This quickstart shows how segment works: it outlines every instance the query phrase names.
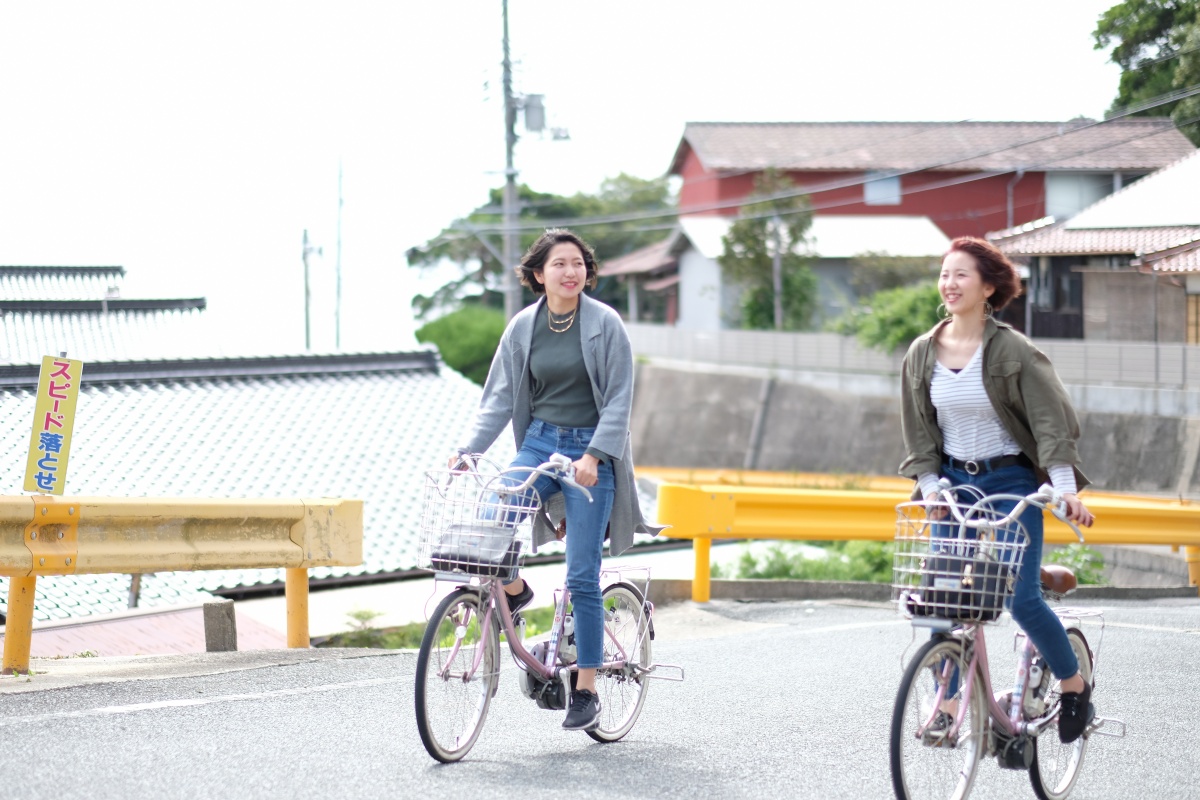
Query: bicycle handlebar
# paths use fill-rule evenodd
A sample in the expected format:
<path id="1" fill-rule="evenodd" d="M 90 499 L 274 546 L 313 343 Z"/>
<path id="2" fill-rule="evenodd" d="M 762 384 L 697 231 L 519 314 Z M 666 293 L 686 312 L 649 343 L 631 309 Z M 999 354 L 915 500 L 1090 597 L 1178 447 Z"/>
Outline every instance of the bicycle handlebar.
<path id="1" fill-rule="evenodd" d="M 511 495 L 523 492 L 530 488 L 540 474 L 556 478 L 565 484 L 581 491 L 589 502 L 593 502 L 591 491 L 576 482 L 574 465 L 568 457 L 559 453 L 553 453 L 548 460 L 536 467 L 515 466 L 503 471 L 501 475 L 518 471 L 529 471 L 528 477 L 518 485 L 510 486 L 490 486 L 489 489 L 500 495 Z M 458 465 L 470 465 L 474 457 L 470 454 L 462 454 Z"/>
<path id="2" fill-rule="evenodd" d="M 956 521 L 965 526 L 976 529 L 985 527 L 998 528 L 1012 523 L 1029 506 L 1050 510 L 1052 515 L 1070 527 L 1080 542 L 1085 542 L 1084 536 L 1078 526 L 1067 517 L 1062 493 L 1058 491 L 1049 483 L 1044 484 L 1035 492 L 1021 499 L 1009 514 L 999 520 L 977 519 L 967 519 L 961 510 L 960 505 L 951 492 L 951 484 L 945 477 L 939 480 L 938 494 L 949 508 Z"/>

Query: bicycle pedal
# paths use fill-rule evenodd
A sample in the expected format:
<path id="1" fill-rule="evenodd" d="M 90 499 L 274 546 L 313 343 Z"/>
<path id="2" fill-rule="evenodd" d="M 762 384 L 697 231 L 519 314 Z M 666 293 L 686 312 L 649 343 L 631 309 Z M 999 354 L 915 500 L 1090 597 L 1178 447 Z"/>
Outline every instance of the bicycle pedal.
<path id="1" fill-rule="evenodd" d="M 1092 721 L 1085 732 L 1085 736 L 1097 735 L 1118 738 L 1124 738 L 1126 733 L 1126 725 L 1123 721 L 1109 718 L 1104 718 L 1096 716 Z"/>

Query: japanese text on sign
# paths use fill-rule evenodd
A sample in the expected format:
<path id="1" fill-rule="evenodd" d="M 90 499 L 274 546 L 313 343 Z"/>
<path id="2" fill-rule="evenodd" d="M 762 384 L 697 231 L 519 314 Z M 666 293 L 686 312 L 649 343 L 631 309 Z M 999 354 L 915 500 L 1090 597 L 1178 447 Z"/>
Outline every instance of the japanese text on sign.
<path id="1" fill-rule="evenodd" d="M 48 494 L 62 494 L 65 486 L 72 430 L 84 362 L 60 357 L 46 356 L 42 360 L 24 487 L 26 491 Z"/>

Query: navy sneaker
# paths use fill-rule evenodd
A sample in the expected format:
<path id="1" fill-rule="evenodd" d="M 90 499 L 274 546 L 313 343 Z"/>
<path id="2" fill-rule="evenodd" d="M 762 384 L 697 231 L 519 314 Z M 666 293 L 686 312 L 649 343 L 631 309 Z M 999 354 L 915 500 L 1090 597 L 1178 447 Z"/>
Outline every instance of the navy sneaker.
<path id="1" fill-rule="evenodd" d="M 591 730 L 598 727 L 601 707 L 598 695 L 591 691 L 584 689 L 571 691 L 568 707 L 568 713 L 561 727 L 567 730 Z"/>
<path id="2" fill-rule="evenodd" d="M 1066 692 L 1061 695 L 1059 719 L 1059 735 L 1061 742 L 1065 744 L 1073 742 L 1081 736 L 1095 716 L 1094 705 L 1090 702 L 1091 686 L 1086 684 L 1082 692 Z"/>

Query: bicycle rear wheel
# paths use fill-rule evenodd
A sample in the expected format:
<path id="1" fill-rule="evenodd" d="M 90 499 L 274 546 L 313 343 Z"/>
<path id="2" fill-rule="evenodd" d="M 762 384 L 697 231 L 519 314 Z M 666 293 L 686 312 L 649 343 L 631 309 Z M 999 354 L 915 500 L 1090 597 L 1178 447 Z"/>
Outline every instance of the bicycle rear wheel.
<path id="1" fill-rule="evenodd" d="M 987 700 L 977 674 L 961 725 L 954 737 L 949 734 L 954 718 L 944 710 L 954 711 L 962 706 L 968 666 L 961 640 L 936 637 L 921 647 L 910 662 L 902 678 L 894 708 L 891 727 L 890 758 L 894 792 L 899 800 L 941 800 L 947 798 L 965 798 L 971 789 L 978 765 L 986 746 L 988 715 Z"/>
<path id="2" fill-rule="evenodd" d="M 456 761 L 464 757 L 474 744 L 484 723 L 498 681 L 499 659 L 499 636 L 497 620 L 493 614 L 487 626 L 483 624 L 484 605 L 477 591 L 460 588 L 451 593 L 439 603 L 426 629 L 417 659 L 415 701 L 417 726 L 423 745 L 433 758 L 444 763 Z"/>
<path id="3" fill-rule="evenodd" d="M 644 704 L 649 683 L 648 677 L 643 671 L 651 665 L 651 643 L 646 605 L 640 591 L 631 584 L 621 582 L 608 587 L 603 591 L 604 628 L 603 660 L 607 662 L 625 660 L 624 668 L 597 670 L 596 687 L 601 706 L 599 726 L 586 732 L 599 742 L 612 742 L 621 739 L 632 729 Z"/>
<path id="4" fill-rule="evenodd" d="M 1034 791 L 1041 800 L 1062 800 L 1070 794 L 1081 770 L 1088 738 L 1084 736 L 1066 745 L 1058 739 L 1057 732 L 1051 727 L 1033 740 L 1034 757 L 1030 767 L 1030 777 Z M 1070 644 L 1078 660 L 1081 675 L 1086 682 L 1093 684 L 1093 659 L 1086 639 L 1078 628 L 1068 628 L 1067 633 Z M 1055 681 L 1048 693 L 1048 705 L 1056 703 L 1061 694 L 1059 686 Z"/>

